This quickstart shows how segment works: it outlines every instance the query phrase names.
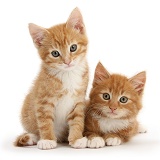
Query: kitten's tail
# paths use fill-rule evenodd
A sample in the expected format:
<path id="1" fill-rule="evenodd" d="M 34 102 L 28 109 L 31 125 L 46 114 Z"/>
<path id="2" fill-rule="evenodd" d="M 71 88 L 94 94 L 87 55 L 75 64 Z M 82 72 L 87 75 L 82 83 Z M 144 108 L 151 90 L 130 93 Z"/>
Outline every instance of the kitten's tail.
<path id="1" fill-rule="evenodd" d="M 25 133 L 17 137 L 16 142 L 15 140 L 14 145 L 20 147 L 25 146 L 29 146 L 36 145 L 38 141 L 38 136 L 34 134 L 29 133 Z"/>

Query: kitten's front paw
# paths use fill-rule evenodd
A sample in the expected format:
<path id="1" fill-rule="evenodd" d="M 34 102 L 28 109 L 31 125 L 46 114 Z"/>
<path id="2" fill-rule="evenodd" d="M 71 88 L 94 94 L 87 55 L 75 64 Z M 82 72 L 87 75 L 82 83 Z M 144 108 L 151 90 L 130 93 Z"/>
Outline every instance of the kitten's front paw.
<path id="1" fill-rule="evenodd" d="M 57 144 L 57 142 L 53 140 L 42 140 L 38 141 L 37 145 L 39 149 L 46 150 L 52 149 L 56 148 Z"/>
<path id="2" fill-rule="evenodd" d="M 121 144 L 122 142 L 120 138 L 116 137 L 114 138 L 107 138 L 106 141 L 106 145 L 109 146 L 116 146 Z"/>
<path id="3" fill-rule="evenodd" d="M 94 137 L 93 139 L 89 140 L 88 139 L 87 147 L 90 148 L 101 148 L 105 146 L 105 142 L 103 138 L 101 137 Z"/>
<path id="4" fill-rule="evenodd" d="M 78 139 L 73 143 L 74 144 L 70 143 L 71 147 L 78 149 L 85 148 L 87 147 L 87 143 L 88 139 L 86 137 L 82 137 L 84 138 Z"/>
<path id="5" fill-rule="evenodd" d="M 146 133 L 147 131 L 146 127 L 140 124 L 139 123 L 138 129 L 138 133 Z"/>

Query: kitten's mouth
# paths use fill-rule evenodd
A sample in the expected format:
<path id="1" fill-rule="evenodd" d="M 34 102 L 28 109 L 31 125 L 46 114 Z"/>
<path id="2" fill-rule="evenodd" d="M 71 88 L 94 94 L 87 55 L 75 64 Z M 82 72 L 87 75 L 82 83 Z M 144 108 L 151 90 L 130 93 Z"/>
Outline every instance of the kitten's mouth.
<path id="1" fill-rule="evenodd" d="M 65 66 L 66 69 L 71 68 L 75 65 L 74 64 L 70 64 Z"/>
<path id="2" fill-rule="evenodd" d="M 107 112 L 107 117 L 112 118 L 114 119 L 118 117 L 118 114 L 113 112 Z"/>
<path id="3" fill-rule="evenodd" d="M 117 113 L 113 112 L 107 112 L 107 114 L 112 115 L 119 115 Z"/>

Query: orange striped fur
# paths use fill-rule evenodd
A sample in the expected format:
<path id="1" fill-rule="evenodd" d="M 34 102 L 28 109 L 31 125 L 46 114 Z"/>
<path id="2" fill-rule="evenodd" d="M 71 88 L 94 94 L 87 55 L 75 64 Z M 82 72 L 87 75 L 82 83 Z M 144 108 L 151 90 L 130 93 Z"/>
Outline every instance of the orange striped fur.
<path id="1" fill-rule="evenodd" d="M 21 119 L 23 127 L 26 133 L 19 136 L 14 143 L 17 146 L 37 145 L 39 149 L 51 149 L 57 147 L 57 142 L 63 142 L 68 141 L 71 146 L 75 148 L 82 148 L 86 147 L 86 138 L 82 135 L 84 128 L 84 103 L 88 81 L 88 66 L 86 56 L 88 42 L 82 16 L 78 8 L 75 8 L 72 12 L 66 23 L 57 25 L 47 29 L 33 24 L 29 24 L 29 30 L 35 46 L 37 49 L 42 61 L 40 73 L 34 83 L 34 85 L 25 99 L 24 102 L 21 113 Z"/>
<path id="2" fill-rule="evenodd" d="M 85 125 L 85 130 L 84 135 L 88 137 L 88 142 L 87 146 L 90 148 L 100 148 L 106 145 L 110 146 L 119 145 L 124 142 L 128 141 L 135 135 L 139 132 L 145 132 L 137 122 L 137 115 L 142 107 L 142 103 L 141 101 L 143 93 L 145 83 L 146 79 L 146 73 L 142 72 L 138 74 L 131 78 L 128 78 L 122 75 L 114 74 L 110 75 L 110 73 L 105 69 L 101 63 L 98 63 L 96 68 L 95 73 L 93 84 L 90 94 L 90 99 L 86 110 Z"/>

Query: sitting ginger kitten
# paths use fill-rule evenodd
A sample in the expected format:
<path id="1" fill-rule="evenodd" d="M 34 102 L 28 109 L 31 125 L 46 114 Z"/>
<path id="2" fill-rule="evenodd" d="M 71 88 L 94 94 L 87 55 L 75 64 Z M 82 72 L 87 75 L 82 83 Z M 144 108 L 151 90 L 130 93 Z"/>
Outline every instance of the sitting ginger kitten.
<path id="1" fill-rule="evenodd" d="M 146 81 L 146 73 L 142 72 L 136 75 L 129 79 L 124 76 L 118 74 L 114 74 L 110 75 L 108 71 L 105 69 L 101 63 L 98 63 L 95 72 L 93 84 L 93 87 L 90 94 L 90 100 L 86 111 L 85 126 L 85 130 L 84 135 L 88 137 L 88 142 L 87 146 L 90 148 L 98 148 L 106 146 L 104 145 L 111 146 L 120 145 L 121 143 L 129 141 L 131 137 L 135 135 L 139 132 L 145 132 L 138 123 L 136 118 L 138 113 L 142 107 L 141 101 L 145 83 Z"/>
<path id="2" fill-rule="evenodd" d="M 64 142 L 69 141 L 69 144 L 74 148 L 86 148 L 87 139 L 82 135 L 84 127 L 84 107 L 85 98 L 88 82 L 88 65 L 86 57 L 88 41 L 82 16 L 78 8 L 75 8 L 70 15 L 66 23 L 56 25 L 50 28 L 44 28 L 33 24 L 29 24 L 30 35 L 42 61 L 40 72 L 36 79 L 32 88 L 26 97 L 21 112 L 21 120 L 25 133 L 16 138 L 15 146 L 27 146 L 36 145 L 40 149 L 51 149 L 56 148 L 58 142 Z"/>

